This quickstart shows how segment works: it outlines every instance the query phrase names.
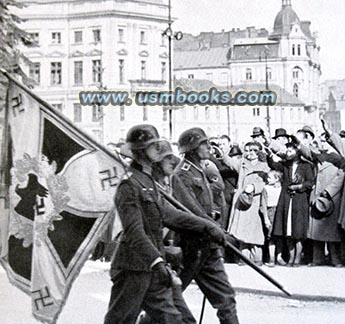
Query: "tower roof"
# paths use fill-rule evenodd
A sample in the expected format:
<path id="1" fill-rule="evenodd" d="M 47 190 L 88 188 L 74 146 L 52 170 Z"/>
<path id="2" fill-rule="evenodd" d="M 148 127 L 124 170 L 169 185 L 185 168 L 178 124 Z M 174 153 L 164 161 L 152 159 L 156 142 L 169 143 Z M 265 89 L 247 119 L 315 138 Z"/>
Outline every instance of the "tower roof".
<path id="1" fill-rule="evenodd" d="M 273 32 L 272 36 L 281 36 L 288 35 L 290 32 L 292 23 L 300 22 L 299 18 L 296 13 L 293 9 L 291 4 L 291 0 L 282 0 L 282 7 L 278 14 L 277 15 L 274 22 Z"/>

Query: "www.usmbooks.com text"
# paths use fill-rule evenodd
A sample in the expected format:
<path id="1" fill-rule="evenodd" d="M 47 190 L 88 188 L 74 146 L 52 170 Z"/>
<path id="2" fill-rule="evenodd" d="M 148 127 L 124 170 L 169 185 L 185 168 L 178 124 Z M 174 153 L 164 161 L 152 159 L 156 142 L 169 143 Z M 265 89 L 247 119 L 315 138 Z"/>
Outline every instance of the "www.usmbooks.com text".
<path id="1" fill-rule="evenodd" d="M 171 92 L 167 91 L 139 91 L 135 93 L 134 99 L 136 106 L 183 106 L 188 105 L 192 106 L 197 105 L 224 105 L 226 106 L 231 105 L 242 106 L 246 105 L 255 106 L 272 106 L 276 104 L 277 98 L 276 93 L 268 90 L 260 91 L 240 91 L 232 95 L 229 91 L 220 91 L 215 88 L 211 88 L 207 91 L 185 91 L 181 88 L 176 88 L 176 90 Z M 131 98 L 129 92 L 123 91 L 84 91 L 79 93 L 80 104 L 84 106 L 93 105 L 100 105 L 104 106 L 109 105 L 124 105 L 129 106 L 133 104 L 133 98 Z"/>

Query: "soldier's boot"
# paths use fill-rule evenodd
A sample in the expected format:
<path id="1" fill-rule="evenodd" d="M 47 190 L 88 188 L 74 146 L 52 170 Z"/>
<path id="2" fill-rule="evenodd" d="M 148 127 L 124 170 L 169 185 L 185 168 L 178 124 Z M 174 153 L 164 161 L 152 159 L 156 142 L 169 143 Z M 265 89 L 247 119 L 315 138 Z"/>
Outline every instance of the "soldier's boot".
<path id="1" fill-rule="evenodd" d="M 237 315 L 236 307 L 237 306 L 233 305 L 231 307 L 223 309 L 218 309 L 217 313 L 218 319 L 219 317 L 220 324 L 239 324 L 239 321 Z"/>

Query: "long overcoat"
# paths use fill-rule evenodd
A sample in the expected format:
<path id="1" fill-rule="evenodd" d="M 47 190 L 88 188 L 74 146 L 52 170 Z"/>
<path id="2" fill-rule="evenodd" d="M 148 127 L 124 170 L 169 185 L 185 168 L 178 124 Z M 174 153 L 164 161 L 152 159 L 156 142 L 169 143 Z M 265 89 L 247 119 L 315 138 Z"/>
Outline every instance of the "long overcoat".
<path id="1" fill-rule="evenodd" d="M 273 230 L 272 234 L 275 236 L 290 236 L 288 232 L 288 218 L 290 203 L 291 200 L 291 238 L 298 240 L 302 240 L 307 238 L 308 225 L 309 219 L 309 199 L 311 191 L 315 182 L 315 178 L 312 166 L 311 164 L 303 161 L 299 161 L 295 174 L 300 178 L 300 184 L 302 184 L 302 189 L 298 190 L 295 194 L 291 195 L 288 190 L 288 186 L 293 183 L 292 171 L 293 172 L 292 162 L 274 162 L 272 158 L 268 158 L 268 164 L 271 168 L 283 173 L 282 182 L 282 188 L 277 207 L 276 216 L 273 225 Z"/>
<path id="2" fill-rule="evenodd" d="M 227 164 L 239 173 L 238 188 L 234 196 L 230 217 L 229 227 L 228 229 L 230 233 L 239 240 L 245 243 L 255 245 L 263 245 L 265 237 L 264 236 L 263 223 L 259 212 L 260 206 L 261 196 L 265 183 L 262 177 L 262 173 L 268 173 L 269 168 L 266 162 L 257 161 L 254 165 L 248 160 L 244 158 L 242 160 L 238 160 L 229 158 L 225 160 Z M 251 184 L 255 187 L 253 202 L 248 210 L 239 210 L 237 203 L 238 198 L 245 188 L 246 186 Z"/>
<path id="3" fill-rule="evenodd" d="M 318 169 L 318 174 L 316 180 L 316 184 L 311 195 L 311 202 L 321 194 L 325 189 L 332 198 L 334 206 L 333 214 L 320 220 L 310 217 L 309 223 L 308 238 L 319 241 L 330 242 L 340 242 L 342 235 L 338 221 L 340 211 L 343 185 L 344 181 L 344 172 L 340 170 L 328 162 L 323 162 Z"/>

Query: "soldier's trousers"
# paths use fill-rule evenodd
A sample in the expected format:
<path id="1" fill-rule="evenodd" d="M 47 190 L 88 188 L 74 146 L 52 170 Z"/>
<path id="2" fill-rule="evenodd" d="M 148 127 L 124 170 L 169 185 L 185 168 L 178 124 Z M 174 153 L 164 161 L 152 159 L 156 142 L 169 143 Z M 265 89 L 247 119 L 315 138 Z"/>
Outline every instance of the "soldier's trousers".
<path id="1" fill-rule="evenodd" d="M 195 324 L 197 323 L 194 317 L 188 307 L 182 295 L 182 289 L 181 285 L 176 286 L 176 285 L 172 287 L 173 291 L 173 297 L 175 306 L 181 314 L 182 316 L 182 322 L 177 324 Z M 158 322 L 154 322 L 147 314 L 140 320 L 139 324 L 159 324 Z"/>
<path id="2" fill-rule="evenodd" d="M 185 289 L 190 283 L 194 279 L 200 289 L 214 308 L 217 309 L 217 315 L 221 324 L 239 324 L 236 308 L 235 293 L 230 283 L 226 274 L 220 249 L 212 249 L 206 248 L 198 252 L 199 251 L 187 251 L 184 255 L 184 268 L 180 275 L 182 282 L 182 288 Z"/>
<path id="3" fill-rule="evenodd" d="M 176 308 L 174 304 L 172 293 L 172 289 L 164 287 L 159 282 L 155 273 L 119 270 L 112 274 L 113 285 L 107 315 L 106 313 L 104 324 L 134 324 L 141 310 L 144 309 L 151 318 L 156 322 L 162 324 L 171 324 L 182 323 L 182 316 Z"/>

